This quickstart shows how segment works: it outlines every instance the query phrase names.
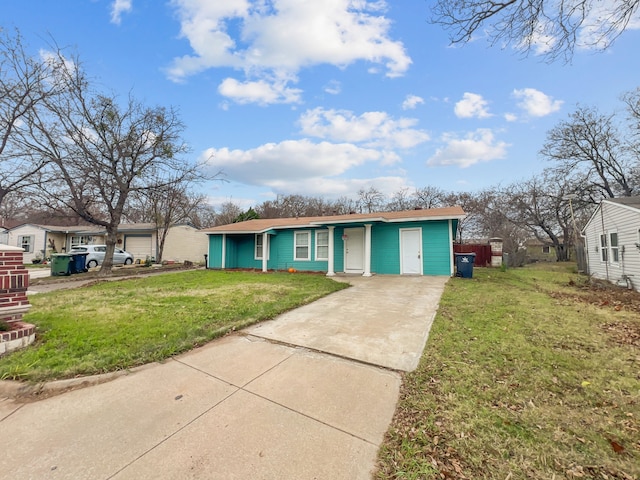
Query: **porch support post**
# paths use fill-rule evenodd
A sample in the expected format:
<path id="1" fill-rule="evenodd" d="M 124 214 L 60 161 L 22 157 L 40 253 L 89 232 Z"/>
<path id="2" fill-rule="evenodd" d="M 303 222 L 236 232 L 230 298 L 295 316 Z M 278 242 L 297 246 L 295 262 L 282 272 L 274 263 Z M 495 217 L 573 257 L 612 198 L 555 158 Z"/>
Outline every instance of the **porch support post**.
<path id="1" fill-rule="evenodd" d="M 334 267 L 334 234 L 335 226 L 329 226 L 328 229 L 328 270 L 326 276 L 335 276 Z"/>
<path id="2" fill-rule="evenodd" d="M 449 244 L 450 253 L 449 251 L 450 267 L 450 276 L 453 277 L 455 272 L 454 271 L 454 246 L 453 241 L 454 243 L 453 232 L 453 223 L 451 219 L 449 219 L 448 222 Z"/>
<path id="3" fill-rule="evenodd" d="M 266 272 L 268 271 L 267 264 L 268 266 L 269 248 L 269 234 L 265 232 L 264 234 L 263 232 L 263 241 L 262 264 L 262 272 Z"/>
<path id="4" fill-rule="evenodd" d="M 221 256 L 222 254 L 221 261 L 221 269 L 225 269 L 226 267 L 226 235 L 224 232 L 222 235 L 222 249 Z"/>
<path id="5" fill-rule="evenodd" d="M 365 235 L 364 270 L 363 277 L 371 277 L 371 230 L 372 224 L 365 224 Z"/>

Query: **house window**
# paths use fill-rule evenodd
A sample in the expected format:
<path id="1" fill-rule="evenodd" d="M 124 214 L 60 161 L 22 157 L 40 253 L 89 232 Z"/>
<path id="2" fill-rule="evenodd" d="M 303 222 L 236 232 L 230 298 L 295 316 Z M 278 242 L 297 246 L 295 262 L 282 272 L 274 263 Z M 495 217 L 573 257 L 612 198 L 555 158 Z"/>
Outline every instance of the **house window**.
<path id="1" fill-rule="evenodd" d="M 77 236 L 79 235 L 75 235 L 71 237 L 71 243 L 72 247 L 75 246 L 86 245 L 90 245 L 92 240 L 93 240 L 92 236 L 83 235 Z"/>
<path id="2" fill-rule="evenodd" d="M 601 234 L 600 237 L 600 243 L 601 261 L 603 262 L 607 262 L 608 260 L 608 254 L 607 235 L 605 234 Z"/>
<path id="3" fill-rule="evenodd" d="M 328 260 L 328 256 L 329 234 L 328 230 L 317 230 L 316 233 L 316 251 L 315 256 L 316 260 Z"/>
<path id="4" fill-rule="evenodd" d="M 263 257 L 263 250 L 264 234 L 256 234 L 255 237 L 255 249 L 254 251 L 255 259 L 262 259 Z"/>
<path id="5" fill-rule="evenodd" d="M 32 236 L 19 236 L 18 239 L 18 246 L 24 249 L 25 253 L 31 253 L 33 252 L 34 244 L 33 246 L 34 241 L 34 237 Z"/>
<path id="6" fill-rule="evenodd" d="M 300 231 L 298 232 L 294 232 L 294 260 L 310 260 L 310 241 L 311 237 L 309 231 Z"/>
<path id="7" fill-rule="evenodd" d="M 549 254 L 550 252 L 550 246 L 543 246 L 542 249 L 542 253 L 545 254 Z"/>
<path id="8" fill-rule="evenodd" d="M 611 254 L 611 262 L 616 263 L 620 262 L 619 261 L 619 253 L 618 236 L 616 231 L 615 233 L 611 233 L 609 234 Z"/>

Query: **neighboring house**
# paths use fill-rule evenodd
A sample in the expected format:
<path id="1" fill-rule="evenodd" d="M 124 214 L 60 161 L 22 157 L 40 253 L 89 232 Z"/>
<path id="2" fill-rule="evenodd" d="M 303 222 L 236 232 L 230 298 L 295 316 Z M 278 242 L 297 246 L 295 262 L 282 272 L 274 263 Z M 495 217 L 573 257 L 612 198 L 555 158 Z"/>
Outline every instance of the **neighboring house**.
<path id="1" fill-rule="evenodd" d="M 554 246 L 549 243 L 543 242 L 536 238 L 527 239 L 524 244 L 526 251 L 527 262 L 545 261 L 549 261 L 553 262 L 557 261 L 556 250 Z"/>
<path id="2" fill-rule="evenodd" d="M 52 253 L 69 252 L 74 245 L 87 245 L 104 244 L 106 233 L 103 228 L 96 226 L 58 226 L 34 224 L 25 224 L 10 229 L 8 233 L 8 244 L 21 247 L 25 250 L 24 257 L 25 264 L 31 262 L 36 258 L 50 257 Z M 203 262 L 208 246 L 208 239 L 206 234 L 190 225 L 174 225 L 168 232 L 163 253 L 163 259 L 178 262 L 190 261 L 195 262 Z M 143 262 L 148 258 L 157 258 L 158 238 L 157 229 L 153 223 L 146 224 L 123 224 L 118 228 L 117 246 L 131 253 L 135 259 Z"/>
<path id="3" fill-rule="evenodd" d="M 4 227 L 0 227 L 0 244 L 4 244 L 8 245 L 9 240 L 8 239 L 8 230 Z"/>
<path id="4" fill-rule="evenodd" d="M 597 278 L 605 279 L 613 283 L 625 286 L 630 286 L 640 292 L 640 196 L 603 200 L 596 209 L 583 229 L 582 233 L 586 243 L 585 247 L 589 274 Z"/>
<path id="5" fill-rule="evenodd" d="M 301 271 L 319 271 L 331 276 L 338 272 L 368 275 L 376 274 L 454 275 L 453 242 L 458 222 L 466 216 L 460 207 L 315 217 L 257 219 L 205 229 L 209 237 L 208 267 L 219 269 L 230 268 L 272 270 L 287 270 L 291 268 Z"/>

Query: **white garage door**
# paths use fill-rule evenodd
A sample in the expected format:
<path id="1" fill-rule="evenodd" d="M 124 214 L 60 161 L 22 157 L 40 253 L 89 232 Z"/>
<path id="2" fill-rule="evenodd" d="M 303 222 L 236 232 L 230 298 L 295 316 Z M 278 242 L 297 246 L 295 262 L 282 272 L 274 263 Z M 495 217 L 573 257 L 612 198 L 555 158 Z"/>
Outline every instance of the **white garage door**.
<path id="1" fill-rule="evenodd" d="M 129 236 L 125 235 L 124 240 L 124 250 L 130 253 L 134 256 L 134 261 L 139 259 L 140 261 L 144 262 L 147 257 L 152 257 L 152 239 L 151 235 L 138 235 L 134 236 L 130 235 Z"/>

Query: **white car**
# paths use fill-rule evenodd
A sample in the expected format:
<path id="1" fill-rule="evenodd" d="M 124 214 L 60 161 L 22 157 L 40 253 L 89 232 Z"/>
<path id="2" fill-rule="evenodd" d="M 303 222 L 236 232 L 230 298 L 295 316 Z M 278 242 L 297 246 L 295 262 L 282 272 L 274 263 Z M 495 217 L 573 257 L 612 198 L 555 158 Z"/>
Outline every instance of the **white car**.
<path id="1" fill-rule="evenodd" d="M 72 247 L 71 253 L 75 253 L 84 252 L 88 253 L 85 264 L 87 268 L 92 268 L 102 264 L 106 253 L 106 245 L 82 245 Z M 121 249 L 116 247 L 114 251 L 113 260 L 113 264 L 116 265 L 120 264 L 129 265 L 133 263 L 134 259 L 133 255 Z"/>

